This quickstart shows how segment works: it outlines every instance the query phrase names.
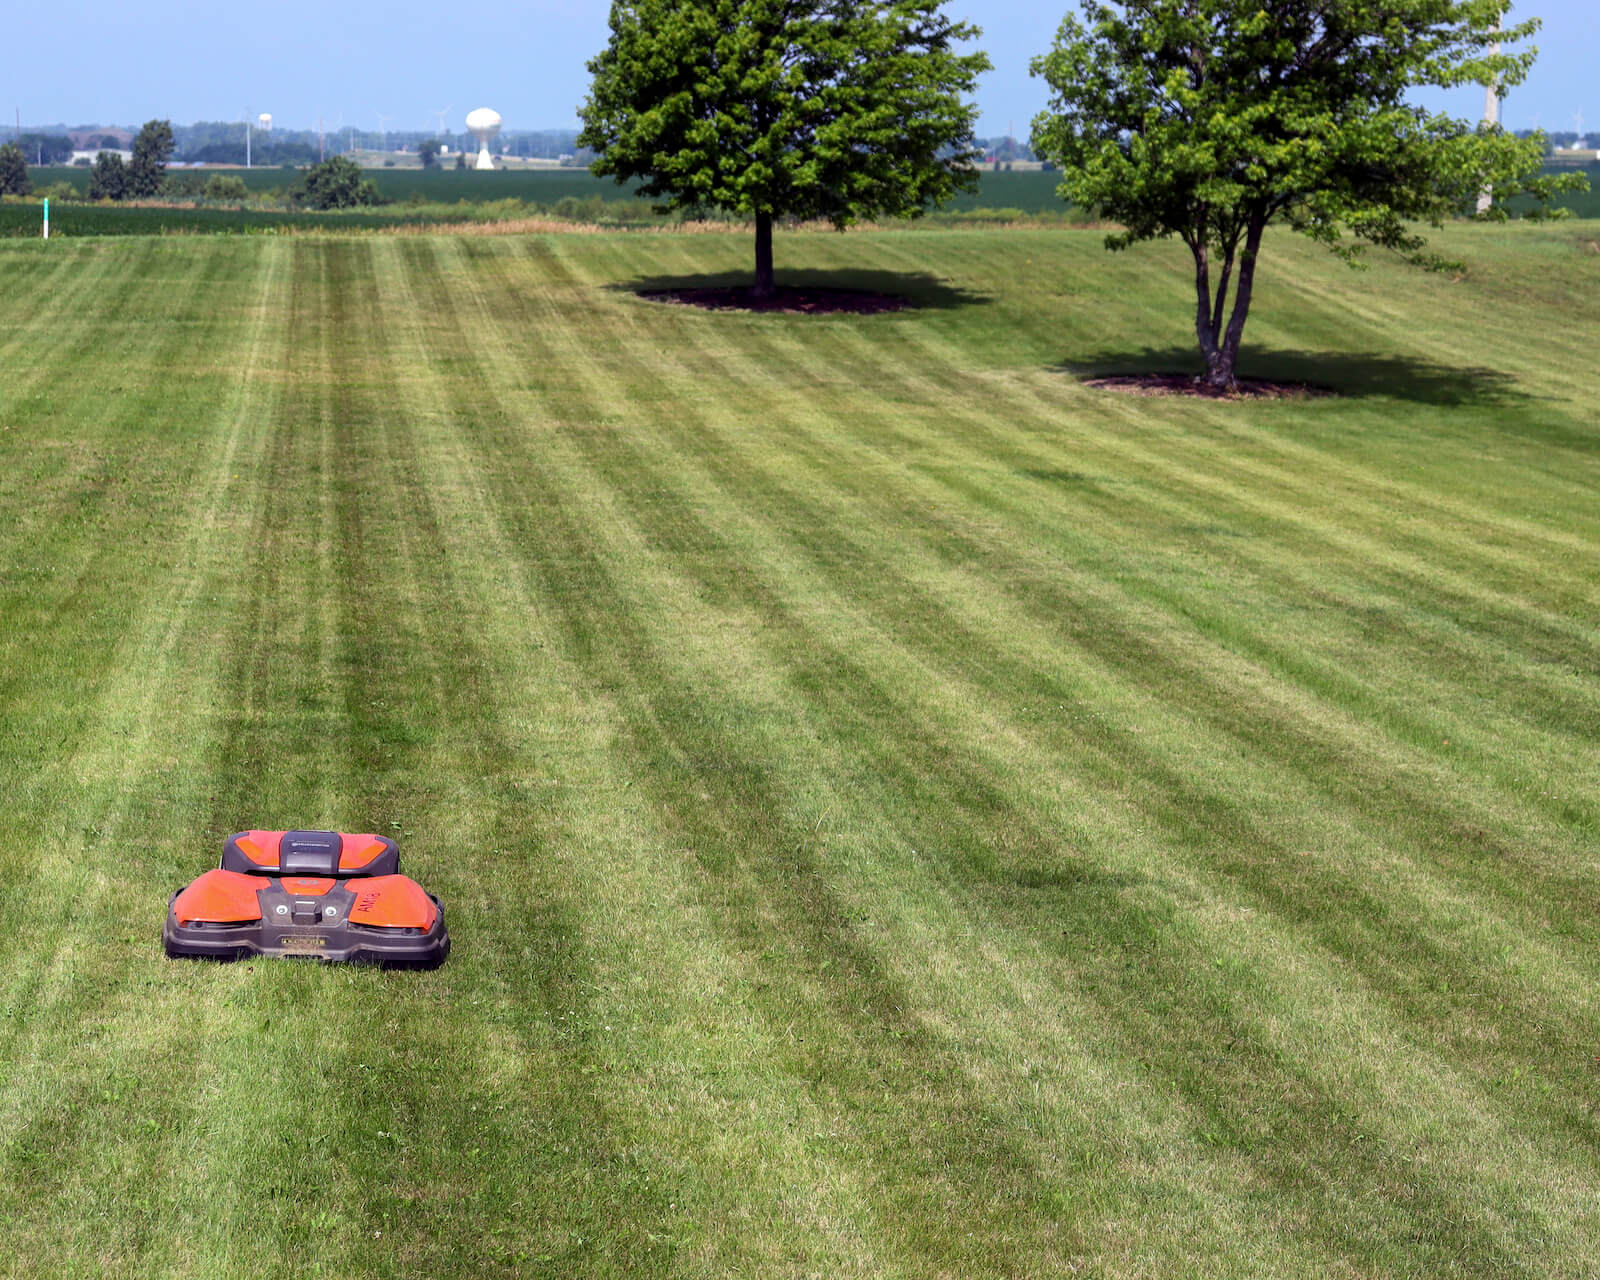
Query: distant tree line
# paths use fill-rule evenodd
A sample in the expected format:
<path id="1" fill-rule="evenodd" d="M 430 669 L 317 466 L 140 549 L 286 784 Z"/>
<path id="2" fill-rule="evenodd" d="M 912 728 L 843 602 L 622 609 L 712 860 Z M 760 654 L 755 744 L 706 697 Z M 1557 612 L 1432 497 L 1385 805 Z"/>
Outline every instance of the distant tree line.
<path id="1" fill-rule="evenodd" d="M 1002 162 L 1023 161 L 1033 161 L 1037 158 L 1028 140 L 1007 135 L 986 138 L 976 138 L 973 145 L 983 155 Z"/>
<path id="2" fill-rule="evenodd" d="M 309 165 L 348 150 L 415 152 L 428 141 L 453 153 L 477 149 L 472 135 L 461 131 L 336 129 L 328 130 L 275 128 L 270 131 L 252 127 L 248 156 L 253 166 L 272 167 Z M 170 159 L 188 164 L 245 164 L 247 159 L 245 122 L 237 120 L 172 125 L 174 144 Z M 576 130 L 503 131 L 497 141 L 498 152 L 510 156 L 556 160 L 579 152 Z M 50 126 L 22 133 L 16 140 L 29 165 L 59 165 L 69 163 L 76 147 L 64 126 Z M 115 134 L 94 135 L 89 129 L 75 129 L 84 150 L 119 149 L 126 144 Z"/>
<path id="3" fill-rule="evenodd" d="M 369 130 L 342 128 L 335 130 L 294 130 L 278 127 L 270 131 L 252 130 L 248 158 L 253 165 L 276 167 L 288 164 L 309 165 L 351 150 L 388 151 L 403 149 L 414 153 L 431 144 L 435 159 L 445 146 L 457 153 L 477 146 L 469 134 L 458 132 L 439 134 L 431 131 Z M 174 126 L 174 158 L 189 164 L 246 164 L 246 131 L 242 121 L 206 121 Z M 521 157 L 554 159 L 575 153 L 577 132 L 569 129 L 502 133 L 497 143 L 502 153 Z"/>
<path id="4" fill-rule="evenodd" d="M 70 163 L 75 148 L 71 138 L 65 135 L 34 132 L 26 132 L 15 138 L 15 144 L 24 160 L 29 164 L 41 166 L 60 165 Z"/>
<path id="5" fill-rule="evenodd" d="M 1572 131 L 1554 131 L 1546 134 L 1536 130 L 1518 130 L 1515 136 L 1523 139 L 1542 138 L 1545 157 L 1551 157 L 1556 149 L 1593 149 L 1600 140 L 1600 130 L 1588 133 L 1579 133 Z"/>

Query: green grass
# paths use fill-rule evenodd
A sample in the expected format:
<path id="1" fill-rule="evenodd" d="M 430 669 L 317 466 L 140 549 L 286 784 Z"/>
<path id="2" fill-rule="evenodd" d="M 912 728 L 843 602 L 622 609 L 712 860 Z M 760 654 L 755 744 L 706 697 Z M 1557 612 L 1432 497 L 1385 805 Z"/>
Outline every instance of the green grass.
<path id="1" fill-rule="evenodd" d="M 1193 365 L 1184 257 L 1169 245 L 1107 256 L 1094 232 L 784 235 L 778 267 L 789 280 L 896 288 L 924 305 L 876 318 L 713 315 L 637 300 L 640 283 L 735 278 L 749 268 L 746 236 L 128 238 L 0 245 L 0 1045 L 0 1271 L 13 1276 L 1586 1276 L 1600 1247 L 1596 1136 L 1600 727 L 1600 449 L 1592 353 L 1600 259 L 1594 226 L 1451 229 L 1440 244 L 1475 265 L 1465 280 L 1346 268 L 1285 236 L 1269 242 L 1244 372 L 1332 384 L 1340 398 L 1236 405 L 1127 398 L 1083 387 L 1077 373 Z M 243 826 L 325 825 L 396 833 L 411 873 L 444 899 L 456 950 L 433 974 L 165 961 L 157 941 L 166 899 Z"/>

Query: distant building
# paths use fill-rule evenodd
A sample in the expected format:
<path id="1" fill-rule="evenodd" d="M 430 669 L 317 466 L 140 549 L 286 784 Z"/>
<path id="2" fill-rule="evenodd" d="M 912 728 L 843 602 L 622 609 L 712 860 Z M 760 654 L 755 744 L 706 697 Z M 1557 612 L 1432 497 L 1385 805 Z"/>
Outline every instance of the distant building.
<path id="1" fill-rule="evenodd" d="M 101 148 L 90 150 L 76 150 L 72 152 L 70 163 L 75 166 L 92 165 L 96 157 L 103 153 L 119 156 L 125 163 L 131 163 L 132 157 L 132 149 L 110 148 Z"/>

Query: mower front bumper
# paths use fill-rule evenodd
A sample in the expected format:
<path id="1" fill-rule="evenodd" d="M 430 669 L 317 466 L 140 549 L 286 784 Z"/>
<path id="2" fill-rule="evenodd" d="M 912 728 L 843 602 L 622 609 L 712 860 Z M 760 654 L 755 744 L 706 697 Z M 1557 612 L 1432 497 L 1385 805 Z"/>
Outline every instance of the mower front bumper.
<path id="1" fill-rule="evenodd" d="M 172 897 L 162 935 L 167 956 L 235 960 L 257 955 L 310 958 L 328 962 L 374 963 L 391 968 L 427 969 L 443 964 L 450 946 L 440 902 L 403 875 L 347 879 L 246 875 L 220 869 L 209 871 Z"/>

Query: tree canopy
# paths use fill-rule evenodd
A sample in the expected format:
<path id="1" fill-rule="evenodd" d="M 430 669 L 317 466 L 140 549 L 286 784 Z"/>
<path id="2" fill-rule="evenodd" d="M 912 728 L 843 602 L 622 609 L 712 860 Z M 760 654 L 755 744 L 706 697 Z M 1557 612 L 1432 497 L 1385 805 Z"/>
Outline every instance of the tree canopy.
<path id="1" fill-rule="evenodd" d="M 127 193 L 127 167 L 115 151 L 101 151 L 95 157 L 89 178 L 88 195 L 91 200 L 109 199 L 115 201 L 124 199 Z"/>
<path id="2" fill-rule="evenodd" d="M 715 209 L 752 217 L 756 228 L 756 295 L 773 294 L 772 230 L 773 218 L 825 219 L 840 228 L 865 217 L 914 215 L 977 182 L 970 149 L 976 109 L 963 101 L 989 63 L 984 54 L 957 50 L 980 32 L 941 14 L 942 0 L 613 0 L 608 47 L 588 64 L 593 77 L 578 144 L 594 150 L 593 173 L 639 182 L 639 192 L 656 200 L 658 209 Z"/>
<path id="3" fill-rule="evenodd" d="M 242 201 L 248 198 L 249 192 L 244 179 L 236 175 L 216 173 L 211 175 L 205 182 L 201 193 L 206 199 L 219 201 L 232 200 Z"/>
<path id="4" fill-rule="evenodd" d="M 32 193 L 32 184 L 23 152 L 16 142 L 8 142 L 0 146 L 0 195 L 28 195 Z"/>
<path id="5" fill-rule="evenodd" d="M 1211 386 L 1232 389 L 1264 228 L 1281 221 L 1355 262 L 1365 242 L 1392 249 L 1418 265 L 1442 267 L 1414 226 L 1471 212 L 1481 190 L 1493 190 L 1488 217 L 1505 218 L 1505 200 L 1524 193 L 1544 201 L 1567 183 L 1538 176 L 1544 142 L 1435 113 L 1406 99 L 1413 87 L 1497 83 L 1502 91 L 1523 81 L 1536 52 L 1496 53 L 1496 42 L 1521 42 L 1538 28 L 1534 19 L 1501 30 L 1509 0 L 1082 0 L 1083 20 L 1068 14 L 1050 52 L 1032 64 L 1052 90 L 1049 106 L 1033 123 L 1034 148 L 1063 169 L 1062 196 L 1122 226 L 1106 242 L 1114 250 L 1151 238 L 1180 236 L 1196 264 L 1196 331 Z M 1226 305 L 1237 266 L 1233 308 Z"/>
<path id="6" fill-rule="evenodd" d="M 131 163 L 127 167 L 126 195 L 130 198 L 152 198 L 161 194 L 167 163 L 174 149 L 174 137 L 170 120 L 150 120 L 142 127 L 133 144 Z"/>
<path id="7" fill-rule="evenodd" d="M 429 138 L 422 141 L 419 145 L 417 150 L 423 169 L 429 169 L 437 167 L 439 157 L 443 144 L 436 138 Z"/>
<path id="8" fill-rule="evenodd" d="M 293 191 L 294 200 L 310 208 L 322 210 L 367 206 L 381 203 L 375 182 L 363 178 L 362 169 L 346 156 L 334 156 L 307 170 Z"/>

